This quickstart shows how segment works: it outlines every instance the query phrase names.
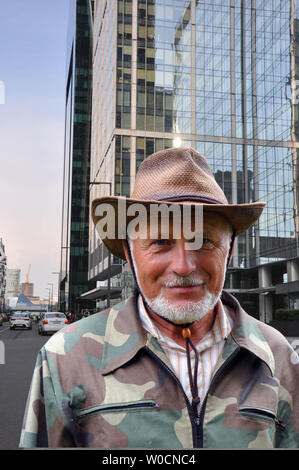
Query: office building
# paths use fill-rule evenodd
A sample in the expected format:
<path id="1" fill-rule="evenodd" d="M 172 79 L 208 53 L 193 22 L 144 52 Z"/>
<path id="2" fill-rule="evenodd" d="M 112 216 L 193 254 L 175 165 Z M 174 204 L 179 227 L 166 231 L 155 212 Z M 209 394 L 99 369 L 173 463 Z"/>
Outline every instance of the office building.
<path id="1" fill-rule="evenodd" d="M 88 282 L 88 246 L 90 151 L 91 100 L 92 54 L 92 2 L 85 0 L 70 1 L 67 49 L 66 98 L 65 109 L 65 139 L 64 162 L 62 223 L 61 250 L 61 262 L 59 290 L 60 307 L 61 311 L 78 313 L 82 308 L 90 306 L 88 303 L 79 301 L 81 293 L 94 286 L 93 282 Z"/>
<path id="2" fill-rule="evenodd" d="M 7 271 L 7 278 L 6 293 L 6 297 L 18 297 L 20 292 L 20 276 L 21 270 L 18 268 L 8 268 Z"/>
<path id="3" fill-rule="evenodd" d="M 5 247 L 3 243 L 2 238 L 0 238 L 0 313 L 4 311 L 5 301 L 6 284 L 7 268 L 7 262 L 5 252 Z"/>
<path id="4" fill-rule="evenodd" d="M 20 294 L 24 294 L 28 296 L 29 297 L 33 297 L 34 293 L 34 283 L 26 282 L 25 283 L 21 283 L 20 288 Z"/>
<path id="5" fill-rule="evenodd" d="M 218 181 L 231 203 L 245 203 L 264 200 L 267 205 L 258 223 L 236 241 L 232 263 L 227 275 L 226 288 L 239 298 L 246 309 L 264 321 L 270 321 L 279 308 L 299 308 L 298 209 L 298 151 L 299 9 L 299 0 L 266 0 L 262 2 L 238 0 L 120 0 L 99 1 L 94 1 L 92 129 L 91 138 L 91 180 L 97 183 L 91 187 L 91 199 L 106 194 L 129 196 L 132 190 L 136 172 L 141 161 L 152 152 L 175 146 L 192 146 L 205 155 Z M 116 258 L 109 259 L 107 252 L 90 222 L 90 241 L 89 280 L 102 281 L 112 276 L 110 282 L 118 286 L 123 264 Z"/>

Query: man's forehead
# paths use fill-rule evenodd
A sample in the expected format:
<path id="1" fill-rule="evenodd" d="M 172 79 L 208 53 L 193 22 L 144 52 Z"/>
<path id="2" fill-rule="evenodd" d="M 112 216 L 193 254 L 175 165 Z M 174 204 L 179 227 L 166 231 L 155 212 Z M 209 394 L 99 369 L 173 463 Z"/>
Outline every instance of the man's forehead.
<path id="1" fill-rule="evenodd" d="M 196 215 L 192 214 L 187 224 L 184 224 L 184 220 L 176 220 L 171 213 L 169 217 L 160 217 L 156 220 L 147 219 L 145 223 L 139 224 L 137 232 L 140 238 L 166 238 L 170 237 L 179 238 L 183 238 L 188 224 L 188 229 L 187 231 L 198 234 L 204 234 L 211 231 L 222 231 L 232 232 L 232 227 L 225 217 L 218 213 L 210 212 L 202 212 L 200 219 L 195 219 Z M 182 237 L 177 235 L 182 233 Z M 192 234 L 191 236 L 188 238 L 192 238 Z"/>

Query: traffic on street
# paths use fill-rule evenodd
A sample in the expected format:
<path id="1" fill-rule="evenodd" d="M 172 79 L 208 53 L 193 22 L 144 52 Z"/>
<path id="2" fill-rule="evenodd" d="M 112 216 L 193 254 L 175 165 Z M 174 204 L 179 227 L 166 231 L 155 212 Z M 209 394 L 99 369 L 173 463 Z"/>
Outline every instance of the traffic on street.
<path id="1" fill-rule="evenodd" d="M 1 419 L 0 430 L 0 450 L 7 450 L 18 449 L 19 442 L 23 418 L 28 392 L 37 355 L 39 350 L 50 336 L 40 335 L 38 329 L 38 323 L 34 320 L 30 320 L 31 327 L 24 324 L 24 328 L 16 325 L 12 328 L 13 322 L 3 321 L 0 331 L 0 412 Z M 29 323 L 26 319 L 25 323 Z"/>

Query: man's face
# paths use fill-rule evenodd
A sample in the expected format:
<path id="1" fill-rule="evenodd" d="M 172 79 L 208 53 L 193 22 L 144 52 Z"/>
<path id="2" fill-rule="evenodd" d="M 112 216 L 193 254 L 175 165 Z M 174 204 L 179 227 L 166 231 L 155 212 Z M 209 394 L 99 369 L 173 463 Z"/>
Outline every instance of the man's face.
<path id="1" fill-rule="evenodd" d="M 205 213 L 203 219 L 203 243 L 200 249 L 196 250 L 185 249 L 185 239 L 163 238 L 163 232 L 159 227 L 159 235 L 158 239 L 139 238 L 131 242 L 131 252 L 140 289 L 151 308 L 158 314 L 178 323 L 190 322 L 199 319 L 211 310 L 217 302 L 222 290 L 225 276 L 226 265 L 231 236 L 231 227 L 224 217 L 219 214 Z"/>

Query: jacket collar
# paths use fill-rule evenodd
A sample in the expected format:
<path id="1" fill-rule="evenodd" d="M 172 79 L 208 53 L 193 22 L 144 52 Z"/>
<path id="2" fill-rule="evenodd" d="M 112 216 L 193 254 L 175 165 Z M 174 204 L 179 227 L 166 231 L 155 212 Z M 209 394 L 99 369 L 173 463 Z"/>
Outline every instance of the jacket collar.
<path id="1" fill-rule="evenodd" d="M 263 335 L 261 327 L 262 323 L 246 313 L 240 305 L 236 298 L 227 292 L 223 290 L 221 299 L 223 303 L 229 306 L 235 312 L 235 319 L 234 326 L 231 333 L 231 337 L 236 344 L 240 347 L 246 349 L 266 363 L 271 372 L 272 376 L 274 375 L 275 366 L 275 362 L 273 354 L 268 342 Z"/>
<path id="2" fill-rule="evenodd" d="M 137 303 L 138 295 L 135 291 L 126 301 L 111 307 L 108 317 L 104 343 L 102 362 L 102 374 L 106 374 L 129 362 L 137 353 L 142 347 L 150 345 L 147 333 L 142 327 L 139 317 Z M 244 311 L 237 300 L 231 295 L 223 290 L 221 299 L 223 303 L 233 309 L 235 316 L 234 326 L 231 333 L 231 340 L 229 338 L 224 349 L 222 357 L 229 353 L 230 349 L 234 349 L 238 346 L 246 349 L 266 363 L 273 376 L 275 365 L 274 358 L 268 343 L 263 335 L 259 325 L 261 323 L 249 315 Z M 165 362 L 168 362 L 165 354 L 163 354 Z"/>
<path id="3" fill-rule="evenodd" d="M 147 333 L 142 327 L 139 317 L 137 305 L 137 297 L 134 292 L 127 300 L 116 305 L 111 308 L 108 317 L 104 341 L 104 346 L 102 360 L 102 374 L 108 373 L 116 369 L 131 360 L 137 353 L 147 343 Z"/>

